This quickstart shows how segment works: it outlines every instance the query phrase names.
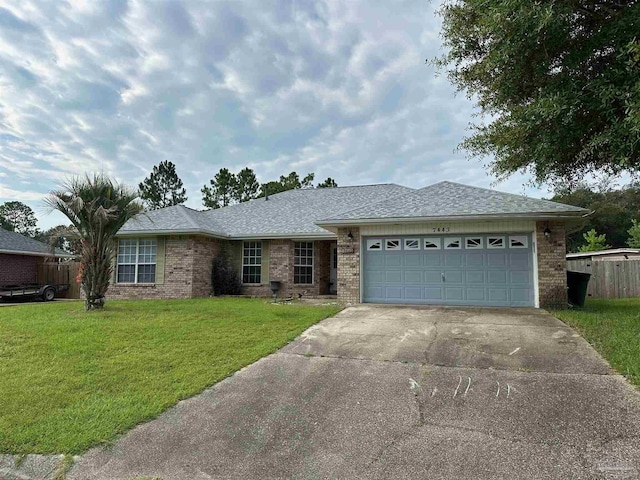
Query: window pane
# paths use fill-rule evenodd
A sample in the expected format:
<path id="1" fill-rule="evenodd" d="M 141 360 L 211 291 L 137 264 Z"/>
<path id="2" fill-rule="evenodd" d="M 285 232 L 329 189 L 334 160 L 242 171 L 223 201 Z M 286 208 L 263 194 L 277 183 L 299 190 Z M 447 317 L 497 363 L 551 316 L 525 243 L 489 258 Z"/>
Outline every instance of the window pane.
<path id="1" fill-rule="evenodd" d="M 155 277 L 156 265 L 139 265 L 138 270 L 138 283 L 155 283 Z"/>
<path id="2" fill-rule="evenodd" d="M 295 242 L 294 247 L 294 284 L 313 284 L 313 253 L 313 242 Z"/>
<path id="3" fill-rule="evenodd" d="M 135 265 L 119 265 L 117 271 L 117 277 L 116 279 L 117 283 L 135 283 Z"/>
<path id="4" fill-rule="evenodd" d="M 251 242 L 244 242 L 243 247 L 243 258 L 242 283 L 250 283 L 261 284 L 261 267 L 262 243 L 253 241 Z"/>

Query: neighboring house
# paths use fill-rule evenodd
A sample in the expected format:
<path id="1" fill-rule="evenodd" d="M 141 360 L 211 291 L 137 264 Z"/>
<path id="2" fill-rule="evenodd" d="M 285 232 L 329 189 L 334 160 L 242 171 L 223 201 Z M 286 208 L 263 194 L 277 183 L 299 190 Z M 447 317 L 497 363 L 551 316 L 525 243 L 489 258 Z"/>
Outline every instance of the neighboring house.
<path id="1" fill-rule="evenodd" d="M 608 260 L 612 260 L 616 261 L 621 260 L 640 260 L 640 249 L 626 248 L 619 248 L 615 249 L 611 249 L 598 251 L 570 253 L 565 256 L 568 261 L 577 260 L 600 261 Z"/>
<path id="2" fill-rule="evenodd" d="M 37 271 L 38 265 L 43 263 L 48 258 L 69 258 L 73 256 L 59 249 L 52 249 L 52 247 L 46 244 L 11 231 L 0 229 L 0 286 L 19 285 L 37 283 Z"/>
<path id="3" fill-rule="evenodd" d="M 566 305 L 565 230 L 576 226 L 589 211 L 581 208 L 449 182 L 442 182 L 417 190 L 392 184 L 316 189 L 298 189 L 218 209 L 201 212 L 178 206 L 147 212 L 126 223 L 119 233 L 117 262 L 108 295 L 123 298 L 184 298 L 209 296 L 212 258 L 225 251 L 243 280 L 243 293 L 268 297 L 270 279 L 282 282 L 281 295 L 321 295 L 336 293 L 341 302 L 352 304 L 361 302 L 493 306 L 553 306 Z"/>

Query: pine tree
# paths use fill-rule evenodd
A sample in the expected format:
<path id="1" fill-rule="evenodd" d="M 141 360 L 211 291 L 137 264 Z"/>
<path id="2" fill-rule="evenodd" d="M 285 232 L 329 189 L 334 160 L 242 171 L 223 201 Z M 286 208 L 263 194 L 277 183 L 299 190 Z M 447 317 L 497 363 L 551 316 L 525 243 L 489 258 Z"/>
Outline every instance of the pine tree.
<path id="1" fill-rule="evenodd" d="M 627 245 L 632 248 L 640 248 L 640 222 L 634 219 L 632 222 L 633 223 L 632 227 L 628 231 L 629 237 L 627 241 Z"/>
<path id="2" fill-rule="evenodd" d="M 166 160 L 154 167 L 149 177 L 139 184 L 140 196 L 151 210 L 182 204 L 187 200 L 186 191 L 183 187 L 183 183 L 176 173 L 175 165 L 171 162 Z"/>
<path id="3" fill-rule="evenodd" d="M 587 243 L 578 248 L 579 252 L 589 252 L 605 250 L 611 247 L 606 242 L 606 234 L 598 235 L 595 229 L 591 229 L 582 236 Z"/>
<path id="4" fill-rule="evenodd" d="M 258 194 L 260 186 L 258 182 L 254 171 L 250 168 L 246 167 L 239 172 L 236 176 L 236 189 L 234 197 L 237 202 L 245 202 L 256 198 Z"/>
<path id="5" fill-rule="evenodd" d="M 228 206 L 234 202 L 237 190 L 237 177 L 226 168 L 222 168 L 210 182 L 210 186 L 204 185 L 201 191 L 203 195 L 203 203 L 205 207 L 215 209 Z"/>
<path id="6" fill-rule="evenodd" d="M 338 185 L 334 179 L 330 177 L 329 177 L 323 182 L 318 184 L 316 188 L 334 188 L 338 186 Z"/>

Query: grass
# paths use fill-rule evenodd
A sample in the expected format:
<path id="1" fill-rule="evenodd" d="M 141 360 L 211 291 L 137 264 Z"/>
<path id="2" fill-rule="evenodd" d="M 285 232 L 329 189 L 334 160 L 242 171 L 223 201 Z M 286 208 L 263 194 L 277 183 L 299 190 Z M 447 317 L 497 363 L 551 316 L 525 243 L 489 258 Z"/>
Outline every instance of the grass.
<path id="1" fill-rule="evenodd" d="M 640 298 L 630 298 L 628 299 L 588 299 L 584 308 L 579 308 L 554 312 L 557 317 L 576 329 L 604 356 L 617 371 L 626 377 L 636 386 L 640 386 Z"/>
<path id="2" fill-rule="evenodd" d="M 113 441 L 117 435 L 146 420 L 152 419 L 182 399 L 191 397 L 243 367 L 276 350 L 290 341 L 312 324 L 337 312 L 338 306 L 271 305 L 260 299 L 225 299 L 212 299 L 152 301 L 111 301 L 102 312 L 85 312 L 81 302 L 40 303 L 0 308 L 0 453 L 54 453 L 77 454 L 97 444 Z"/>

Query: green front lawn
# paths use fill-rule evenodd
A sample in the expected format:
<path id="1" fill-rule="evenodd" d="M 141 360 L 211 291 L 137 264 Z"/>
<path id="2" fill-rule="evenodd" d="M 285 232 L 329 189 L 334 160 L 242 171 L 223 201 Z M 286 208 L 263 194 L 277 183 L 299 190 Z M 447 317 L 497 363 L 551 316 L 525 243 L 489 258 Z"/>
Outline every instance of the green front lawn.
<path id="1" fill-rule="evenodd" d="M 118 434 L 159 414 L 182 399 L 192 396 L 236 371 L 283 346 L 311 325 L 338 312 L 338 306 L 273 305 L 261 299 L 224 299 L 148 301 L 111 301 L 102 312 L 84 312 L 82 302 L 39 303 L 0 308 L 0 453 L 79 453 L 93 445 L 111 440 Z"/>
<path id="2" fill-rule="evenodd" d="M 579 308 L 554 312 L 556 316 L 580 332 L 611 364 L 618 372 L 624 375 L 634 384 L 640 386 L 640 298 L 606 300 L 604 299 L 588 299 L 584 308 Z"/>

